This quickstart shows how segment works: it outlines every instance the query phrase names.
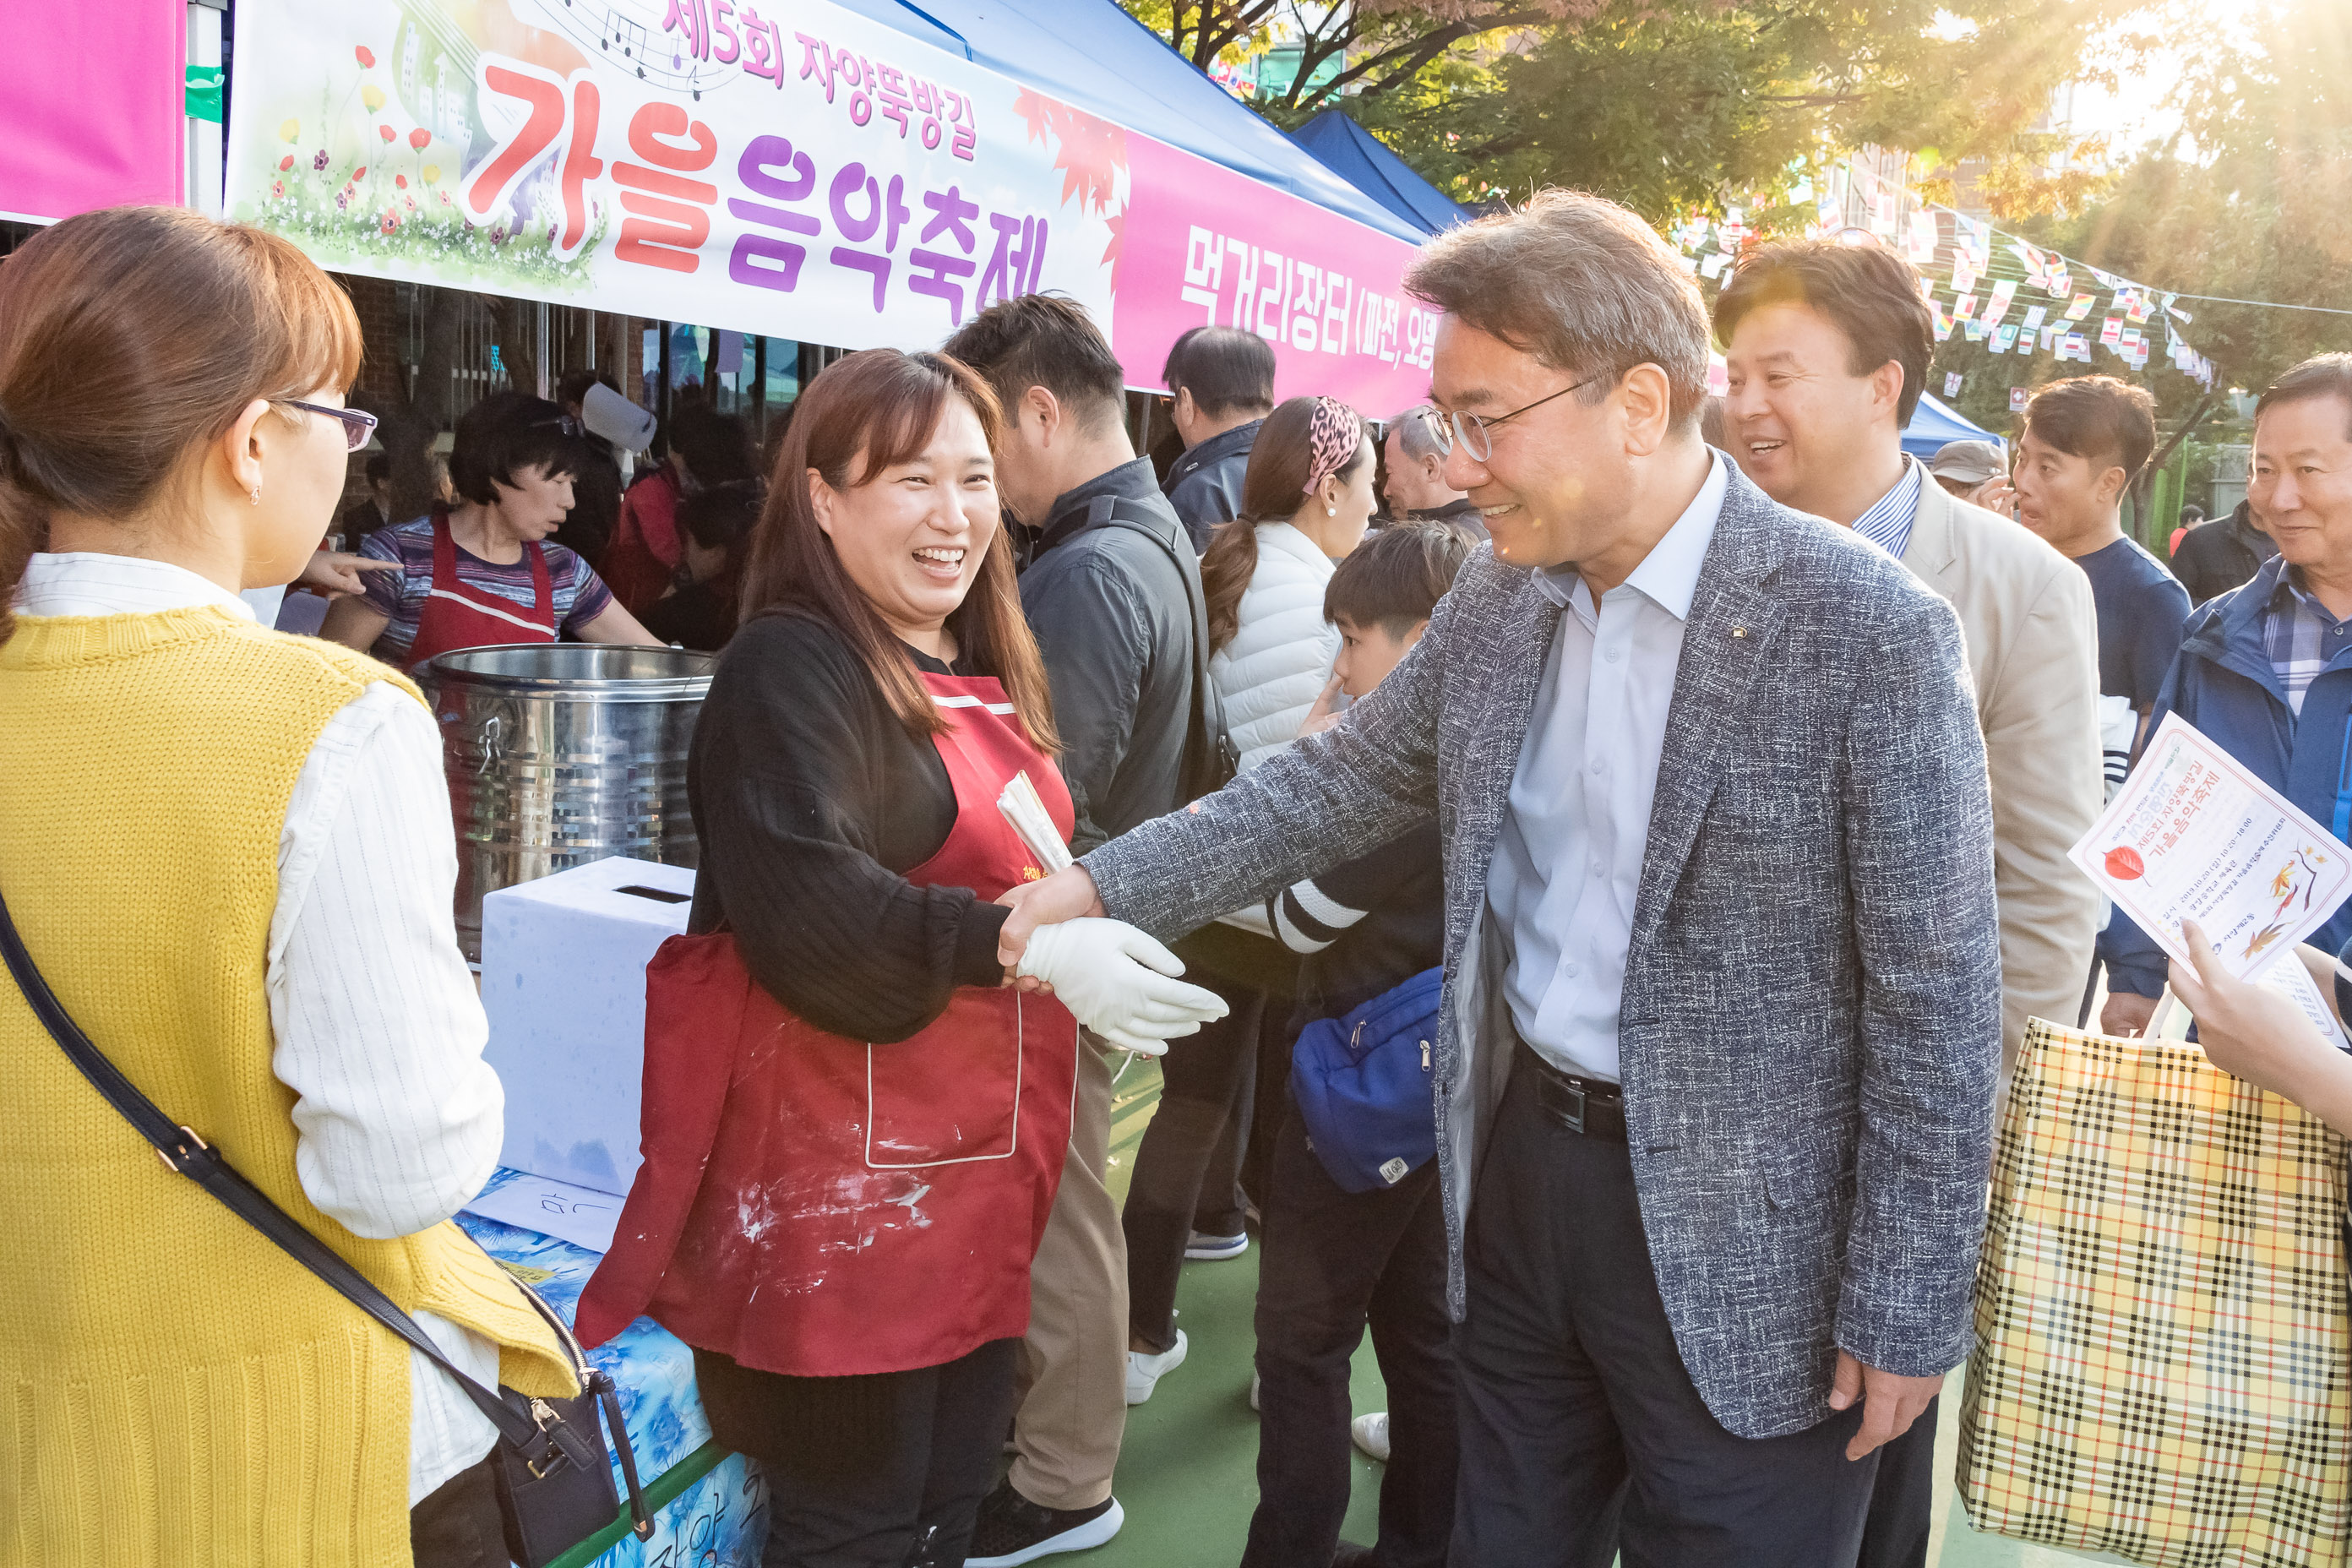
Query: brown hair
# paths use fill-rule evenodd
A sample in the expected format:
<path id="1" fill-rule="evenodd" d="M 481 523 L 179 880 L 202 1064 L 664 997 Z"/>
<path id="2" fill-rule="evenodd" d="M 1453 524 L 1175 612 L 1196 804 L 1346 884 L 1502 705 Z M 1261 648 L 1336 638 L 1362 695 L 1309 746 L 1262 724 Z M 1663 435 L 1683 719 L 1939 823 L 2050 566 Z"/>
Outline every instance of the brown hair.
<path id="1" fill-rule="evenodd" d="M 1458 524 L 1440 520 L 1419 520 L 1394 524 L 1374 534 L 1339 563 L 1327 585 L 1323 607 L 1325 619 L 1362 628 L 1377 626 L 1397 639 L 1431 616 L 1438 601 L 1447 592 L 1475 547 L 1471 534 Z"/>
<path id="2" fill-rule="evenodd" d="M 75 216 L 35 235 L 0 263 L 0 638 L 9 631 L 8 605 L 31 554 L 45 548 L 51 515 L 58 511 L 129 521 L 154 508 L 194 449 L 222 436 L 256 397 L 276 403 L 351 384 L 362 359 L 362 328 L 344 291 L 285 238 L 176 208 L 127 205 Z M 291 422 L 307 416 L 279 408 Z"/>
<path id="3" fill-rule="evenodd" d="M 2045 384 L 2034 393 L 2024 412 L 2023 432 L 2067 455 L 2123 468 L 2127 484 L 2146 464 L 2155 446 L 2154 403 L 2151 395 L 2138 386 L 2110 376 L 2079 376 Z"/>
<path id="4" fill-rule="evenodd" d="M 1255 440 L 1244 474 L 1241 518 L 1217 526 L 1200 563 L 1212 650 L 1222 648 L 1237 635 L 1239 605 L 1258 564 L 1255 524 L 1289 521 L 1309 499 L 1306 487 L 1312 465 L 1311 428 L 1319 397 L 1308 395 L 1287 399 L 1265 418 Z M 1372 457 L 1369 436 L 1360 439 L 1356 453 L 1335 470 L 1334 477 L 1349 482 Z"/>
<path id="5" fill-rule="evenodd" d="M 1770 304 L 1798 302 L 1817 310 L 1846 336 L 1849 345 L 1848 370 L 1854 376 L 1867 376 L 1891 361 L 1899 363 L 1904 377 L 1896 412 L 1898 426 L 1907 425 L 1917 408 L 1934 351 L 1934 320 L 1920 292 L 1919 274 L 1907 261 L 1879 244 L 1847 245 L 1830 240 L 1780 240 L 1756 247 L 1744 255 L 1713 306 L 1717 341 L 1727 346 L 1740 321 L 1753 310 Z"/>
<path id="6" fill-rule="evenodd" d="M 938 426 L 949 396 L 959 397 L 973 409 L 993 453 L 1003 437 L 1000 405 L 986 382 L 968 365 L 946 355 L 875 348 L 847 355 L 822 372 L 797 400 L 760 520 L 752 531 L 740 605 L 742 622 L 772 611 L 796 610 L 830 625 L 859 657 L 896 715 L 919 739 L 949 730 L 903 646 L 850 578 L 815 515 L 807 476 L 812 468 L 837 491 L 854 489 L 920 453 Z M 1002 681 L 1032 742 L 1048 753 L 1059 751 L 1043 660 L 1018 599 L 1010 531 L 1000 526 L 965 600 L 946 620 L 963 659 Z"/>

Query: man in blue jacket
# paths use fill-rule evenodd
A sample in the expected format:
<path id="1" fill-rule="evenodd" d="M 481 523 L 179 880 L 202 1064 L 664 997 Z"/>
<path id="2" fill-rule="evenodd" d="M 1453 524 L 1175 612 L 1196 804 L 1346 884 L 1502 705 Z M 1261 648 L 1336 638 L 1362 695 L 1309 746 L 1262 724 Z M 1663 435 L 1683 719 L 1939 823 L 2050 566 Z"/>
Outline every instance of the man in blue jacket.
<path id="1" fill-rule="evenodd" d="M 2258 402 L 2248 500 L 2269 526 L 2280 552 L 2246 584 L 2194 610 L 2147 726 L 2149 735 L 2168 711 L 2179 714 L 2341 838 L 2352 840 L 2352 353 L 2307 359 L 2278 380 Z M 2146 1029 L 2166 980 L 2165 958 L 2156 942 L 2118 912 L 2108 936 L 2110 996 L 2100 1023 L 2107 1033 L 2129 1035 Z M 2352 905 L 2346 906 L 2309 941 L 2333 952 L 2352 938 Z"/>

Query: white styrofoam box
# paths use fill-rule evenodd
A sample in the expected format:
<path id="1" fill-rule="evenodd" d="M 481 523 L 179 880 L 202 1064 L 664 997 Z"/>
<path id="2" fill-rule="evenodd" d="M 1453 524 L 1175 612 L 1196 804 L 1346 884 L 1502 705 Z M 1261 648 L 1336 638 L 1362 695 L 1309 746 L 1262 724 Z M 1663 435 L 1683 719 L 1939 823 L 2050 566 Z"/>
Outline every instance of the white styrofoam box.
<path id="1" fill-rule="evenodd" d="M 489 1026 L 486 1059 L 499 1075 L 505 1089 L 504 1166 L 602 1192 L 625 1195 L 638 1166 L 646 968 L 664 939 L 687 930 L 695 871 L 617 856 L 489 893 L 483 903 L 482 997 Z"/>

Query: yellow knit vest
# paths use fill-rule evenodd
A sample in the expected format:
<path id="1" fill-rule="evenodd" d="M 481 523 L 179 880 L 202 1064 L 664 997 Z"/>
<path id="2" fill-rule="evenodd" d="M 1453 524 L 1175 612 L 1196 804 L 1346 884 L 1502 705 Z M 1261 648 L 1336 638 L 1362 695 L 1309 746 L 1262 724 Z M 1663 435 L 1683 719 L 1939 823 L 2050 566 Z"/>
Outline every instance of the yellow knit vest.
<path id="1" fill-rule="evenodd" d="M 0 1161 L 11 1238 L 0 1247 L 0 1564 L 375 1565 L 407 1563 L 408 1349 L 157 1157 L 73 1068 L 0 971 L 0 1079 L 9 1104 Z M 173 1120 L 194 1129 L 264 1191 L 408 1310 L 429 1310 L 500 1343 L 502 1380 L 530 1394 L 574 1392 L 556 1342 L 505 1276 L 452 1224 L 394 1240 L 362 1239 L 312 1206 L 296 1178 L 292 1092 L 274 1077 L 265 974 L 279 832 L 299 770 L 329 719 L 372 681 L 400 679 L 348 649 L 264 630 L 217 608 L 133 616 L 20 619 L 0 652 L 0 893 L 60 1002 L 110 1059 Z"/>

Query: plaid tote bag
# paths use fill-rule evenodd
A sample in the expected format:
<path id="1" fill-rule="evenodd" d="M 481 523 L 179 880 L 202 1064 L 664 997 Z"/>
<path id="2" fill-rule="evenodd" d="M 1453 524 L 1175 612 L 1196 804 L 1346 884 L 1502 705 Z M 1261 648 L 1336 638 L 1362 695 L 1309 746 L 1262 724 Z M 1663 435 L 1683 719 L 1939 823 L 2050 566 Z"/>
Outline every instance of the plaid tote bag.
<path id="1" fill-rule="evenodd" d="M 2352 1322 L 2347 1315 L 2345 1140 L 2291 1103 L 2227 1075 L 2182 1041 L 2106 1037 L 2033 1020 L 2029 1026 L 1998 1144 L 1959 1437 L 1958 1484 L 1971 1523 L 1979 1530 L 2161 1566 L 2344 1563 L 2352 1479 Z"/>

